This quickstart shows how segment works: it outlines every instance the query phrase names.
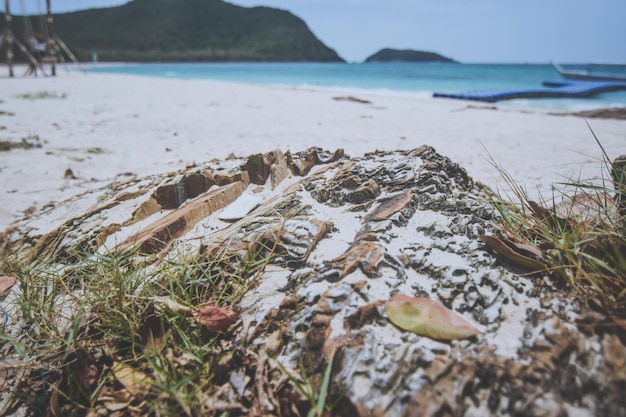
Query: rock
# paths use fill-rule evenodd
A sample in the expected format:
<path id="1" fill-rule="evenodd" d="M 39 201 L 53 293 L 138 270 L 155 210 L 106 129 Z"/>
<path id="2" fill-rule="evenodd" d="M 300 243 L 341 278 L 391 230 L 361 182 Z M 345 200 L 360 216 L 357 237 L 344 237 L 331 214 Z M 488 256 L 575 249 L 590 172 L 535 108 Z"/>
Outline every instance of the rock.
<path id="1" fill-rule="evenodd" d="M 244 193 L 233 202 L 224 208 L 222 212 L 218 215 L 218 219 L 230 222 L 242 219 L 258 206 L 262 200 L 257 196 L 250 193 Z"/>
<path id="2" fill-rule="evenodd" d="M 216 183 L 210 172 L 191 172 L 184 174 L 178 175 L 164 184 L 157 188 L 152 197 L 158 203 L 161 208 L 166 210 L 178 208 L 186 201 L 191 198 L 194 198 L 205 192 Z M 225 183 L 228 181 L 222 181 Z"/>
<path id="3" fill-rule="evenodd" d="M 305 154 L 299 154 L 291 155 L 291 153 L 287 152 L 286 157 L 291 172 L 295 175 L 302 176 L 307 175 L 313 166 L 320 164 L 326 164 L 337 161 L 345 155 L 343 149 L 338 149 L 333 153 L 329 153 L 320 149 L 313 148 L 308 150 Z"/>
<path id="4" fill-rule="evenodd" d="M 281 151 L 277 150 L 264 154 L 256 154 L 249 157 L 247 161 L 242 167 L 249 175 L 251 183 L 260 185 L 264 185 L 267 181 L 267 179 L 271 177 L 271 187 L 273 189 L 289 175 L 289 169 L 287 161 L 285 157 Z"/>
<path id="5" fill-rule="evenodd" d="M 250 178 L 250 182 L 254 184 L 263 185 L 270 176 L 270 168 L 274 161 L 271 159 L 269 154 L 265 155 L 261 154 L 256 154 L 249 157 L 247 163 L 241 168 L 246 171 L 247 171 Z"/>
<path id="6" fill-rule="evenodd" d="M 59 264 L 59 270 L 69 267 L 67 254 L 80 249 L 104 253 L 117 245 L 117 251 L 139 246 L 142 252 L 160 256 L 150 258 L 150 272 L 158 271 L 175 254 L 183 253 L 200 264 L 218 260 L 226 272 L 237 262 L 267 262 L 236 307 L 238 315 L 218 341 L 222 354 L 215 365 L 220 375 L 206 393 L 215 413 L 280 415 L 280 404 L 292 407 L 306 405 L 286 374 L 298 377 L 318 391 L 326 368 L 333 370 L 329 394 L 349 416 L 501 416 L 622 415 L 626 413 L 623 333 L 568 292 L 559 290 L 545 275 L 518 275 L 500 265 L 478 236 L 494 233 L 492 222 L 499 217 L 479 185 L 459 166 L 427 145 L 410 151 L 376 152 L 357 157 L 315 149 L 283 156 L 279 151 L 211 163 L 188 170 L 130 181 L 110 190 L 107 186 L 32 215 L 0 237 L 0 256 L 27 260 L 46 259 Z M 384 303 L 400 294 L 413 298 L 427 297 L 474 324 L 480 332 L 466 340 L 440 341 L 406 331 L 391 324 Z M 154 193 L 160 188 L 165 200 L 180 206 L 168 210 L 159 204 Z M 225 208 L 243 196 L 235 216 L 224 216 Z M 189 196 L 211 183 L 205 173 L 210 173 L 216 183 L 195 198 Z M 188 198 L 180 203 L 179 184 Z M 63 216 L 67 207 L 75 208 L 71 216 Z"/>
<path id="7" fill-rule="evenodd" d="M 153 195 L 154 200 L 158 203 L 161 208 L 166 210 L 173 209 L 180 207 L 187 199 L 184 184 L 184 177 L 181 175 L 176 178 L 172 181 L 157 188 Z"/>
<path id="8" fill-rule="evenodd" d="M 392 196 L 380 202 L 367 216 L 367 220 L 384 220 L 397 213 L 405 209 L 412 200 L 413 196 L 413 191 L 409 189 Z"/>
<path id="9" fill-rule="evenodd" d="M 187 198 L 194 198 L 210 189 L 216 182 L 211 173 L 206 171 L 202 172 L 194 172 L 187 174 L 184 178 L 184 190 Z"/>
<path id="10" fill-rule="evenodd" d="M 172 240 L 180 237 L 191 230 L 199 221 L 237 199 L 249 184 L 244 181 L 238 181 L 219 188 L 201 197 L 179 210 L 172 212 L 116 246 L 115 250 L 124 252 L 130 250 L 134 247 L 138 247 L 141 253 L 148 254 L 155 254 L 168 247 Z"/>

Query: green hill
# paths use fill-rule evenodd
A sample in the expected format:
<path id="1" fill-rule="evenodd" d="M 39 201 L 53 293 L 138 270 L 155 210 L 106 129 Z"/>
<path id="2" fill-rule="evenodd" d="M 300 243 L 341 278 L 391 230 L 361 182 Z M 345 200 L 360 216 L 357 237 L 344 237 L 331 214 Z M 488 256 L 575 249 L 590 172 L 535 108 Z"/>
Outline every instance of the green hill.
<path id="1" fill-rule="evenodd" d="M 100 61 L 284 61 L 343 62 L 336 52 L 319 41 L 302 20 L 287 11 L 264 7 L 245 8 L 219 0 L 134 0 L 124 5 L 111 8 L 95 9 L 55 15 L 55 28 L 57 33 L 80 60 L 90 60 L 92 53 L 97 52 Z M 18 37 L 24 32 L 24 18 L 14 17 L 14 32 Z M 5 21 L 2 15 L 1 25 Z"/>
<path id="2" fill-rule="evenodd" d="M 387 48 L 385 48 L 372 55 L 365 60 L 365 62 L 457 62 L 452 59 L 443 56 L 436 53 L 423 51 L 409 50 L 402 50 Z"/>

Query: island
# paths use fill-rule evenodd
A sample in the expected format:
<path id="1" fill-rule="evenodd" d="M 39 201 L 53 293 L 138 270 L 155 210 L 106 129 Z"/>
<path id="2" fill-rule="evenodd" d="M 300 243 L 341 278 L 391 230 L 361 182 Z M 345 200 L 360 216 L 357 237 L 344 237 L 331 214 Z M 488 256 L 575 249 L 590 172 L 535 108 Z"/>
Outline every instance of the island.
<path id="1" fill-rule="evenodd" d="M 441 62 L 456 63 L 457 61 L 433 52 L 412 50 L 408 49 L 399 49 L 385 48 L 368 57 L 365 61 L 366 63 L 373 62 Z"/>
<path id="2" fill-rule="evenodd" d="M 335 51 L 324 44 L 313 34 L 305 22 L 288 11 L 265 7 L 242 7 L 220 0 L 187 0 L 180 2 L 169 0 L 133 0 L 121 6 L 115 7 L 92 9 L 54 15 L 55 31 L 79 60 L 87 61 L 97 54 L 99 61 L 172 62 L 345 62 Z M 17 36 L 26 33 L 26 24 L 38 21 L 39 16 L 31 16 L 29 20 L 17 15 L 13 21 L 13 31 Z M 0 12 L 0 34 L 3 29 L 4 15 Z M 27 39 L 20 39 L 26 45 Z M 21 59 L 19 52 L 17 58 Z"/>

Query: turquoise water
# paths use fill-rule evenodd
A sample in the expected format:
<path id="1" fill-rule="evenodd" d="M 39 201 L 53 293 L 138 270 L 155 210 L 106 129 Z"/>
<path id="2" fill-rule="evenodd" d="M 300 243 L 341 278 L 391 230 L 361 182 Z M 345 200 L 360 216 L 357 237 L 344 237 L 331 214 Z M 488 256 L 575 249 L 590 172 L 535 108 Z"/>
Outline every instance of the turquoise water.
<path id="1" fill-rule="evenodd" d="M 113 73 L 144 76 L 191 79 L 209 79 L 259 84 L 326 87 L 340 87 L 416 93 L 431 95 L 435 92 L 450 93 L 486 88 L 540 88 L 543 81 L 561 79 L 557 71 L 549 64 L 461 64 L 439 63 L 378 63 L 356 64 L 314 63 L 160 63 L 156 64 L 130 64 L 95 66 L 88 68 L 90 72 Z M 523 99 L 500 101 L 497 105 L 564 110 L 574 110 L 622 106 L 626 106 L 626 91 L 599 94 L 593 97 L 574 99 Z M 585 69 L 585 65 L 567 66 L 567 69 Z M 615 68 L 606 68 L 609 72 Z"/>

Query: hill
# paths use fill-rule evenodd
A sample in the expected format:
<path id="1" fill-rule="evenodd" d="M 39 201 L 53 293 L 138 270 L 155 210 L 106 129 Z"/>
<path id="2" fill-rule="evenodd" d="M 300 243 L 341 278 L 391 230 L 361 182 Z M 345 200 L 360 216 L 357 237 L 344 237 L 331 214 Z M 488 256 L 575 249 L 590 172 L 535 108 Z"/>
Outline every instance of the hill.
<path id="1" fill-rule="evenodd" d="M 55 15 L 55 30 L 80 60 L 89 60 L 95 51 L 101 61 L 289 61 L 343 62 L 336 52 L 319 41 L 302 20 L 287 11 L 264 7 L 245 8 L 219 0 L 134 0 L 122 6 L 100 9 L 94 9 Z M 14 33 L 19 36 L 23 33 L 24 19 L 16 17 L 14 21 Z"/>
<path id="2" fill-rule="evenodd" d="M 404 50 L 385 48 L 372 55 L 365 60 L 365 62 L 457 62 L 454 60 L 443 56 L 436 53 L 423 51 L 409 50 Z"/>

